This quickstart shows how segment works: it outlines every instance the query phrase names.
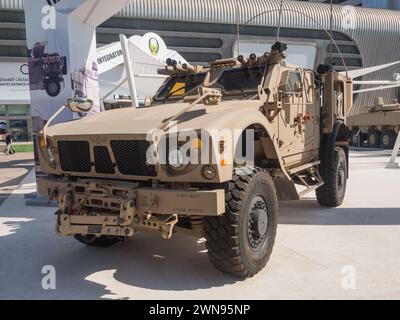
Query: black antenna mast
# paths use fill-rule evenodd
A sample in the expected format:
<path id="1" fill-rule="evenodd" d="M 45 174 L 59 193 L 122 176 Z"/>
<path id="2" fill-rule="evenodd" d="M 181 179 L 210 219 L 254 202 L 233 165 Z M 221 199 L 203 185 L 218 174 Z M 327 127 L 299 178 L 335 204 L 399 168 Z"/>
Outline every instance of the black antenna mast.
<path id="1" fill-rule="evenodd" d="M 237 34 L 237 55 L 240 55 L 240 15 L 239 4 L 239 0 L 236 0 L 236 10 Z"/>
<path id="2" fill-rule="evenodd" d="M 276 42 L 279 42 L 280 35 L 281 23 L 282 16 L 283 10 L 283 0 L 281 0 L 280 3 L 279 16 L 278 20 L 277 33 Z"/>
<path id="3" fill-rule="evenodd" d="M 330 59 L 330 63 L 332 67 L 333 65 L 333 22 L 334 18 L 333 11 L 333 0 L 330 0 L 331 9 L 330 22 L 330 31 L 331 35 L 330 44 L 330 53 L 329 51 Z"/>

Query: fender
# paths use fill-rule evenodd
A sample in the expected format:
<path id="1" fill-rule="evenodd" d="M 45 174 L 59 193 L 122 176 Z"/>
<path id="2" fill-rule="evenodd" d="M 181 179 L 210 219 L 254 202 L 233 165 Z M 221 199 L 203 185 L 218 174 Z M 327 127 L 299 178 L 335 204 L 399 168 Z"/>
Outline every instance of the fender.
<path id="1" fill-rule="evenodd" d="M 250 127 L 257 126 L 263 129 L 271 140 L 272 151 L 277 155 L 277 159 L 279 163 L 280 168 L 286 177 L 290 180 L 292 180 L 284 167 L 283 161 L 279 155 L 279 148 L 277 141 L 276 130 L 273 129 L 272 125 L 259 110 L 261 106 L 259 101 L 254 101 L 252 106 L 250 106 L 247 108 L 229 108 L 229 112 L 223 111 L 225 116 L 220 117 L 216 114 L 213 115 L 214 121 L 213 121 L 207 125 L 207 130 L 213 128 L 222 129 L 226 128 L 226 123 L 234 124 L 233 128 L 236 130 L 240 130 L 243 132 Z M 235 137 L 234 145 L 237 146 L 239 137 Z"/>

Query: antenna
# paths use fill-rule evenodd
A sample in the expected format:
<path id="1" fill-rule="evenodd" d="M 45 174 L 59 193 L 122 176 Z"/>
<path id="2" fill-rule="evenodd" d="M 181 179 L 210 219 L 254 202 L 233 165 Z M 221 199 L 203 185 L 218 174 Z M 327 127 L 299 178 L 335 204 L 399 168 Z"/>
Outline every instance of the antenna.
<path id="1" fill-rule="evenodd" d="M 281 0 L 280 3 L 279 16 L 278 20 L 277 33 L 276 42 L 279 42 L 280 35 L 281 23 L 282 16 L 283 10 L 283 0 Z"/>
<path id="2" fill-rule="evenodd" d="M 329 51 L 330 63 L 332 67 L 333 65 L 333 17 L 334 19 L 333 10 L 333 0 L 330 0 L 330 5 L 331 5 L 330 9 L 331 13 L 330 18 L 330 31 L 331 35 L 330 44 L 330 53 Z"/>
<path id="3" fill-rule="evenodd" d="M 237 29 L 237 55 L 240 55 L 240 17 L 239 4 L 239 0 L 236 0 L 236 11 Z"/>

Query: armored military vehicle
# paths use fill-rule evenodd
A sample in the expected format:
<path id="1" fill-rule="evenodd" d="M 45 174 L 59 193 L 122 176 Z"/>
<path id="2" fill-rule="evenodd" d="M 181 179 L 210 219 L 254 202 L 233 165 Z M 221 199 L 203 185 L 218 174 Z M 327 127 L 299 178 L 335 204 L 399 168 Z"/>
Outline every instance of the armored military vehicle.
<path id="1" fill-rule="evenodd" d="M 64 75 L 67 75 L 67 58 L 57 53 L 52 53 L 50 54 L 45 52 L 46 43 L 41 43 L 39 42 L 34 45 L 33 49 L 28 50 L 28 59 L 30 82 L 30 91 L 39 90 L 45 90 L 50 97 L 55 97 L 59 95 L 62 89 L 61 84 L 64 83 Z"/>
<path id="2" fill-rule="evenodd" d="M 370 107 L 367 112 L 348 117 L 347 121 L 350 134 L 350 144 L 354 146 L 364 146 L 378 148 L 393 149 L 400 129 L 400 105 L 397 100 L 390 104 L 385 104 L 383 98 L 377 98 L 374 103 L 374 106 Z"/>
<path id="3" fill-rule="evenodd" d="M 285 63 L 287 45 L 277 42 L 270 51 L 259 57 L 253 54 L 248 58 L 242 56 L 211 62 L 208 68 L 178 64 L 171 60 L 163 72 L 170 75 L 154 97 L 146 99 L 144 108 L 128 108 L 108 111 L 70 122 L 51 126 L 51 118 L 38 139 L 41 169 L 49 175 L 38 179 L 38 187 L 41 194 L 58 201 L 56 230 L 60 235 L 73 236 L 85 245 L 106 247 L 122 241 L 140 231 L 157 232 L 168 240 L 175 232 L 206 238 L 209 259 L 215 267 L 224 272 L 243 277 L 252 277 L 265 267 L 273 249 L 277 227 L 278 200 L 299 200 L 306 192 L 316 191 L 317 199 L 322 206 L 335 207 L 341 205 L 344 198 L 348 176 L 348 135 L 345 116 L 352 103 L 352 79 L 333 71 L 330 66 L 321 66 L 317 72 Z M 88 111 L 92 103 L 88 100 L 70 99 L 65 106 L 76 112 Z M 171 136 L 191 131 L 190 139 L 174 141 Z M 165 142 L 165 156 L 159 146 Z"/>

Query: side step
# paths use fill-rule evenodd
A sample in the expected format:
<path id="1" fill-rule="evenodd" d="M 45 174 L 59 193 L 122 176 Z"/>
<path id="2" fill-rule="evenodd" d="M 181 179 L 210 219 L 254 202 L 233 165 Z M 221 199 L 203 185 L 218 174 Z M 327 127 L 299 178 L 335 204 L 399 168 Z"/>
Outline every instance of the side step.
<path id="1" fill-rule="evenodd" d="M 319 173 L 318 166 L 320 165 L 320 161 L 316 161 L 314 162 L 308 163 L 298 167 L 288 170 L 289 175 L 291 176 L 295 183 L 306 187 L 306 189 L 298 193 L 300 198 L 313 191 L 314 191 L 324 185 L 324 183 Z"/>

